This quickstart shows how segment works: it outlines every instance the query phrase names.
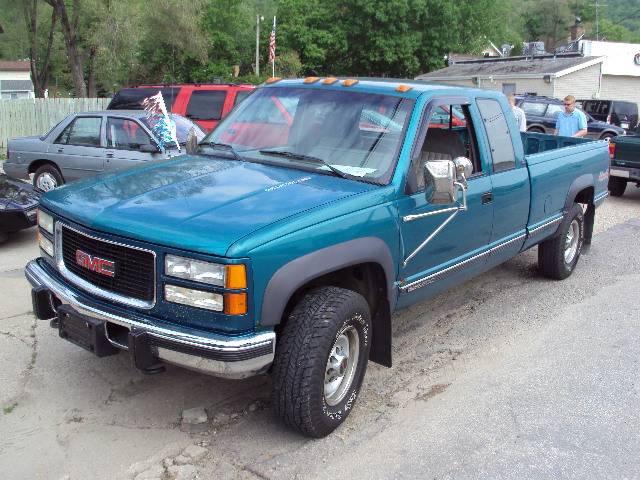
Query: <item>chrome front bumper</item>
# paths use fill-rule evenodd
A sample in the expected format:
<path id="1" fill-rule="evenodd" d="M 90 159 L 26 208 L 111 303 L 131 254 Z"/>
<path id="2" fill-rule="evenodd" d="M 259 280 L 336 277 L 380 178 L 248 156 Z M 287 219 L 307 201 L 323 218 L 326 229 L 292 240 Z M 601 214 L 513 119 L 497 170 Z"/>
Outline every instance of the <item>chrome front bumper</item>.
<path id="1" fill-rule="evenodd" d="M 256 375 L 265 372 L 272 363 L 275 355 L 275 332 L 267 332 L 241 337 L 229 337 L 207 333 L 197 334 L 159 326 L 128 318 L 122 315 L 109 312 L 93 305 L 75 290 L 66 285 L 40 265 L 38 260 L 33 260 L 25 267 L 25 276 L 35 289 L 45 289 L 60 302 L 50 301 L 52 307 L 59 304 L 68 305 L 77 313 L 104 322 L 106 335 L 108 323 L 127 328 L 130 332 L 144 336 L 153 350 L 153 354 L 162 361 L 219 377 L 240 379 Z M 129 350 L 128 345 L 114 340 L 107 335 L 107 338 L 112 345 L 122 350 Z"/>

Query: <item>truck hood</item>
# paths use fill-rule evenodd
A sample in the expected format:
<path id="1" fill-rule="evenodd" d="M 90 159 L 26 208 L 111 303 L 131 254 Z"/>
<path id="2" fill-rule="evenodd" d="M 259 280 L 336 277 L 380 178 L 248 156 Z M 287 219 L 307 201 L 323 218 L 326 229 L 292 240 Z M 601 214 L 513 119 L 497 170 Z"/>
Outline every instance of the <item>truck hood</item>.
<path id="1" fill-rule="evenodd" d="M 91 229 L 157 244 L 193 251 L 223 256 L 234 242 L 263 227 L 327 203 L 378 188 L 374 185 L 327 175 L 269 165 L 198 156 L 183 156 L 176 159 L 146 165 L 116 174 L 104 175 L 72 183 L 43 195 L 42 205 L 60 215 Z"/>

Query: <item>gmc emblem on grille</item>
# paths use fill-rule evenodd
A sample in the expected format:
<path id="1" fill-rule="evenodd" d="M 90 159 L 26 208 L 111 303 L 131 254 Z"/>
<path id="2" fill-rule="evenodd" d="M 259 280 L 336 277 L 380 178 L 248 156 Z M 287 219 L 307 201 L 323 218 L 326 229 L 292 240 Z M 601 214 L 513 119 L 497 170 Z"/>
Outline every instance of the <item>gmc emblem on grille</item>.
<path id="1" fill-rule="evenodd" d="M 75 254 L 76 262 L 79 266 L 103 275 L 111 277 L 115 277 L 115 262 L 97 257 L 93 257 L 89 254 L 78 249 Z"/>

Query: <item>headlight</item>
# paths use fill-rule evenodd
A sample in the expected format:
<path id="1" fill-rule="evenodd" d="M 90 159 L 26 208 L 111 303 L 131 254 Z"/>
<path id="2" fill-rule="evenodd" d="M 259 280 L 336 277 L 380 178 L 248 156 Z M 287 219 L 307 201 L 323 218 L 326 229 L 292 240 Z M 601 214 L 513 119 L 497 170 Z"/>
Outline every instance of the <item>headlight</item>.
<path id="1" fill-rule="evenodd" d="M 246 288 L 246 270 L 244 265 L 224 265 L 172 255 L 166 255 L 165 260 L 165 271 L 166 275 L 208 284 L 226 287 L 226 288 L 239 289 Z"/>
<path id="2" fill-rule="evenodd" d="M 53 242 L 46 237 L 40 232 L 38 232 L 38 239 L 40 248 L 45 252 L 51 257 L 55 256 L 54 255 L 54 247 Z"/>
<path id="3" fill-rule="evenodd" d="M 54 231 L 54 225 L 53 218 L 48 214 L 39 209 L 37 214 L 38 218 L 38 225 L 42 228 L 47 232 L 53 235 Z"/>
<path id="4" fill-rule="evenodd" d="M 167 301 L 210 310 L 219 311 L 223 311 L 223 296 L 216 293 L 192 289 L 185 288 L 173 285 L 165 285 L 165 298 Z"/>

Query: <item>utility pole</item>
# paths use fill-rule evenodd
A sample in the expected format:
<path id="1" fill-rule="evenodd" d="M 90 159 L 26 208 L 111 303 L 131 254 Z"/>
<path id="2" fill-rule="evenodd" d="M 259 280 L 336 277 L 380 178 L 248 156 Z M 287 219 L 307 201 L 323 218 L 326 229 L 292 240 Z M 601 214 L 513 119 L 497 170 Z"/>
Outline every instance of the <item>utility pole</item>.
<path id="1" fill-rule="evenodd" d="M 264 20 L 264 17 L 258 14 L 257 16 L 256 14 L 256 41 L 255 64 L 255 72 L 256 76 L 259 76 L 259 42 L 260 26 L 260 22 Z"/>
<path id="2" fill-rule="evenodd" d="M 604 4 L 599 4 L 599 0 L 595 0 L 595 5 L 596 35 L 596 40 L 599 41 L 599 7 L 605 7 L 609 5 Z"/>

